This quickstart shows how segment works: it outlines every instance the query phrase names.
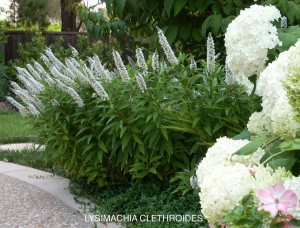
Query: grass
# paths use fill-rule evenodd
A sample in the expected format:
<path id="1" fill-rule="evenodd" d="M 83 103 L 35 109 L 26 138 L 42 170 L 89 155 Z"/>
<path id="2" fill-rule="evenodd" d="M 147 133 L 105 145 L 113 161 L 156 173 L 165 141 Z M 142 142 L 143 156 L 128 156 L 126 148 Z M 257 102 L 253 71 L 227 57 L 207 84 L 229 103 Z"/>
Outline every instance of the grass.
<path id="1" fill-rule="evenodd" d="M 10 150 L 8 151 L 0 151 L 0 160 L 9 162 L 30 167 L 50 172 L 52 172 L 54 168 L 54 162 L 51 158 L 49 152 L 45 151 L 38 151 L 30 150 L 16 151 Z"/>
<path id="2" fill-rule="evenodd" d="M 35 132 L 32 126 L 29 122 L 29 120 L 23 117 L 18 113 L 17 112 L 13 112 L 13 113 L 4 114 L 0 114 L 0 144 L 16 143 L 25 142 L 38 142 L 37 137 Z"/>

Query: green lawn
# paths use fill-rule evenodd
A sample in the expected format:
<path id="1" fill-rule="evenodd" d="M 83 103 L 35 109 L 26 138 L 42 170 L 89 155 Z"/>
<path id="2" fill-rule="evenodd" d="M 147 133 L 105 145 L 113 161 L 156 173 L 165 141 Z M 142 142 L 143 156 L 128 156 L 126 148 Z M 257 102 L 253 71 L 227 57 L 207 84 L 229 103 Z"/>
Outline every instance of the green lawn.
<path id="1" fill-rule="evenodd" d="M 35 142 L 37 141 L 37 137 L 35 132 L 32 127 L 33 126 L 29 123 L 29 119 L 27 119 L 23 117 L 18 113 L 11 113 L 7 114 L 0 114 L 0 144 L 12 143 L 29 142 Z"/>

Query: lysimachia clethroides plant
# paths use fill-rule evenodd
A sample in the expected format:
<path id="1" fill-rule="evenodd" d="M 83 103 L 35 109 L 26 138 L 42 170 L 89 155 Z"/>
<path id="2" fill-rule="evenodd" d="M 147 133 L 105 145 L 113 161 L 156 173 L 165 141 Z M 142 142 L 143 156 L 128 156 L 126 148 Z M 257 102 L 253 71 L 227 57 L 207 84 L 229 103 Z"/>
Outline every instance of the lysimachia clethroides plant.
<path id="1" fill-rule="evenodd" d="M 193 56 L 182 54 L 176 56 L 163 33 L 163 31 L 157 28 L 160 47 L 152 54 L 144 55 L 142 48 L 136 48 L 135 61 L 130 58 L 130 64 L 125 65 L 117 51 L 112 52 L 114 64 L 103 64 L 97 55 L 88 57 L 86 63 L 79 58 L 77 50 L 71 46 L 72 57 L 61 60 L 48 47 L 38 60 L 26 65 L 26 68 L 17 68 L 19 84 L 11 81 L 12 90 L 19 99 L 6 97 L 25 116 L 32 116 L 35 124 L 39 129 L 47 147 L 67 173 L 78 177 L 85 177 L 88 182 L 96 181 L 101 186 L 120 179 L 141 179 L 145 178 L 168 181 L 177 173 L 185 169 L 193 170 L 191 163 L 196 164 L 216 138 L 229 133 L 234 134 L 240 132 L 244 127 L 242 117 L 246 120 L 253 111 L 243 95 L 243 89 L 234 85 L 227 86 L 225 82 L 225 73 L 217 62 L 212 35 L 208 37 L 207 61 L 200 64 Z"/>
<path id="2" fill-rule="evenodd" d="M 38 62 L 34 61 L 33 65 L 27 63 L 26 68 L 17 67 L 18 74 L 17 78 L 21 81 L 24 86 L 20 87 L 17 83 L 11 81 L 12 91 L 22 100 L 22 104 L 11 97 L 6 97 L 20 112 L 24 116 L 32 115 L 37 117 L 43 111 L 44 105 L 39 96 L 43 91 L 46 86 L 53 86 L 57 87 L 62 91 L 68 94 L 80 108 L 84 106 L 84 102 L 77 92 L 82 84 L 88 84 L 103 101 L 110 99 L 108 95 L 104 89 L 101 83 L 111 83 L 112 78 L 116 76 L 115 72 L 119 75 L 124 83 L 130 83 L 130 77 L 125 65 L 117 51 L 113 51 L 113 57 L 115 62 L 116 70 L 112 72 L 106 69 L 99 59 L 97 55 L 88 58 L 89 66 L 80 59 L 77 58 L 78 54 L 77 50 L 73 47 L 69 45 L 71 49 L 73 57 L 65 59 L 65 62 L 60 61 L 50 49 L 46 47 L 45 54 L 40 55 L 44 66 Z M 148 67 L 141 47 L 136 49 L 137 70 L 135 74 L 136 83 L 143 94 L 147 89 L 147 85 L 144 78 L 148 76 Z M 168 42 L 161 29 L 157 28 L 159 40 L 159 42 L 170 65 L 178 65 L 178 60 Z M 207 45 L 207 74 L 213 74 L 215 66 L 215 58 L 214 43 L 211 35 L 209 33 Z M 166 62 L 159 63 L 159 56 L 156 50 L 151 58 L 152 70 L 155 71 L 162 67 L 166 67 Z M 190 69 L 197 69 L 197 65 L 192 55 L 190 61 Z M 50 102 L 54 107 L 59 106 L 59 102 L 51 98 Z"/>
<path id="3" fill-rule="evenodd" d="M 83 107 L 84 103 L 77 91 L 82 84 L 88 84 L 103 101 L 110 99 L 108 95 L 104 89 L 101 83 L 111 83 L 112 78 L 116 76 L 115 71 L 125 84 L 130 82 L 130 77 L 125 65 L 117 51 L 113 51 L 113 57 L 115 62 L 116 70 L 112 72 L 106 69 L 99 59 L 97 55 L 88 58 L 89 66 L 80 59 L 77 58 L 78 54 L 77 50 L 70 45 L 73 57 L 65 59 L 65 62 L 60 61 L 50 49 L 46 47 L 45 54 L 40 55 L 43 65 L 36 61 L 32 64 L 27 64 L 25 68 L 17 67 L 18 74 L 17 77 L 24 86 L 20 87 L 16 82 L 11 82 L 12 90 L 22 101 L 22 103 L 17 101 L 11 97 L 7 97 L 8 101 L 12 103 L 20 112 L 24 116 L 32 115 L 37 117 L 43 111 L 44 105 L 39 96 L 43 91 L 46 86 L 53 86 L 57 87 L 64 92 L 70 95 L 70 98 L 74 100 L 78 107 Z M 147 85 L 144 78 L 148 76 L 148 67 L 141 47 L 136 49 L 137 70 L 135 74 L 136 83 L 143 94 L 147 89 Z M 157 28 L 159 41 L 167 60 L 170 65 L 178 65 L 178 60 L 168 42 L 161 29 Z M 215 59 L 214 42 L 210 33 L 207 42 L 207 74 L 213 74 L 215 67 Z M 151 62 L 153 72 L 157 70 L 161 67 L 167 67 L 166 61 L 160 62 L 158 52 L 154 51 Z M 197 65 L 192 55 L 190 58 L 190 69 L 197 69 Z M 60 102 L 51 98 L 50 103 L 54 106 L 58 106 Z"/>

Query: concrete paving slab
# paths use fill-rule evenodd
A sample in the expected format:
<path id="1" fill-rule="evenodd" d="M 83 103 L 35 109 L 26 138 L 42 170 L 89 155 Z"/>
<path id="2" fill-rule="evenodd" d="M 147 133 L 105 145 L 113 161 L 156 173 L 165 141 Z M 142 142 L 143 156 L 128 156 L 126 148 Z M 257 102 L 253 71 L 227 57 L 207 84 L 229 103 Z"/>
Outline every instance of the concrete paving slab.
<path id="1" fill-rule="evenodd" d="M 0 145 L 0 151 L 3 150 L 19 151 L 24 150 L 33 150 L 44 151 L 46 146 L 32 143 L 18 143 L 16 144 L 4 144 Z"/>
<path id="2" fill-rule="evenodd" d="M 89 214 L 86 212 L 84 207 L 76 202 L 73 195 L 70 192 L 68 188 L 69 184 L 69 180 L 65 178 L 53 175 L 53 174 L 35 169 L 28 167 L 6 162 L 0 161 L 0 173 L 17 179 L 23 181 L 36 187 L 50 194 L 61 201 L 66 205 L 75 210 L 78 211 L 84 216 L 88 217 Z M 106 224 L 108 225 L 97 223 L 98 228 L 99 227 L 116 228 L 120 228 L 121 226 L 117 224 L 111 223 Z"/>

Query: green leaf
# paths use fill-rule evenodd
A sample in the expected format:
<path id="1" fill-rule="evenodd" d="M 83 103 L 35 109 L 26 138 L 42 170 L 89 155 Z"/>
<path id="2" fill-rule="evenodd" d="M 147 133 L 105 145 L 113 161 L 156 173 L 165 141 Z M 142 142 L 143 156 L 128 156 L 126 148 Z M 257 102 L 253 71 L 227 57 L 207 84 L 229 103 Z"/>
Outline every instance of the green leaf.
<path id="1" fill-rule="evenodd" d="M 174 26 L 169 26 L 171 27 L 168 27 L 165 33 L 166 36 L 169 43 L 170 44 L 172 44 L 175 40 L 177 36 L 178 31 L 178 27 Z"/>
<path id="2" fill-rule="evenodd" d="M 234 4 L 239 7 L 242 8 L 243 6 L 243 1 L 241 0 L 233 0 Z"/>
<path id="3" fill-rule="evenodd" d="M 204 13 L 208 7 L 210 2 L 211 1 L 205 0 L 198 0 L 196 4 L 197 4 L 197 8 L 200 14 Z"/>
<path id="4" fill-rule="evenodd" d="M 207 123 L 204 127 L 205 132 L 209 135 L 211 135 L 212 131 L 211 133 L 212 130 L 210 124 L 211 123 Z"/>
<path id="5" fill-rule="evenodd" d="M 293 220 L 290 220 L 288 224 L 293 225 L 297 227 L 300 227 L 300 220 L 295 219 L 291 219 Z"/>
<path id="6" fill-rule="evenodd" d="M 97 14 L 94 12 L 90 12 L 88 15 L 88 19 L 95 24 L 96 22 L 97 24 Z"/>
<path id="7" fill-rule="evenodd" d="M 197 125 L 201 118 L 199 117 L 195 118 L 192 122 L 192 126 L 194 129 L 196 125 Z"/>
<path id="8" fill-rule="evenodd" d="M 218 14 L 213 14 L 206 18 L 202 25 L 202 34 L 205 38 L 207 35 L 207 31 L 210 27 L 212 33 L 215 35 L 217 35 L 218 34 L 221 27 L 222 21 L 222 16 Z"/>
<path id="9" fill-rule="evenodd" d="M 296 43 L 298 39 L 299 38 L 295 36 L 295 35 L 287 33 L 279 33 L 278 36 L 280 40 L 281 42 L 282 40 L 282 47 L 286 49 L 287 49 Z"/>
<path id="10" fill-rule="evenodd" d="M 189 26 L 183 26 L 179 28 L 179 34 L 180 38 L 184 39 L 182 40 L 186 40 L 190 37 L 191 33 L 191 30 Z"/>
<path id="11" fill-rule="evenodd" d="M 143 171 L 135 175 L 134 178 L 139 178 L 139 179 L 144 177 L 149 174 L 149 172 L 145 170 L 146 171 Z"/>
<path id="12" fill-rule="evenodd" d="M 152 167 L 149 169 L 149 173 L 150 172 L 154 174 L 157 174 L 156 168 Z"/>
<path id="13" fill-rule="evenodd" d="M 95 143 L 91 143 L 91 144 L 85 146 L 83 151 L 82 154 L 84 154 L 84 153 L 89 151 L 94 147 L 97 145 Z"/>
<path id="14" fill-rule="evenodd" d="M 222 19 L 221 28 L 221 30 L 224 34 L 226 31 L 228 26 L 232 21 L 234 18 L 234 16 L 229 16 L 227 17 Z"/>
<path id="15" fill-rule="evenodd" d="M 244 139 L 248 139 L 249 141 L 250 137 L 254 134 L 250 132 L 245 130 L 246 131 L 244 131 L 237 135 L 232 138 L 232 139 L 237 140 Z"/>
<path id="16" fill-rule="evenodd" d="M 127 133 L 128 134 L 125 134 L 121 141 L 122 141 L 122 151 L 124 151 L 127 145 L 131 138 L 131 135 Z"/>
<path id="17" fill-rule="evenodd" d="M 202 32 L 198 29 L 193 29 L 192 32 L 192 36 L 194 39 L 195 40 L 199 42 L 200 42 L 202 38 L 201 33 Z"/>
<path id="18" fill-rule="evenodd" d="M 100 148 L 101 149 L 107 153 L 108 151 L 105 145 L 101 140 L 99 143 L 98 141 L 98 144 Z"/>
<path id="19" fill-rule="evenodd" d="M 300 139 L 299 138 L 295 139 L 287 140 L 283 142 L 278 145 L 278 148 L 282 149 L 280 150 L 289 151 L 300 150 Z"/>
<path id="20" fill-rule="evenodd" d="M 175 0 L 174 5 L 174 16 L 175 16 L 181 11 L 183 7 L 187 4 L 188 0 Z"/>
<path id="21" fill-rule="evenodd" d="M 142 163 L 138 163 L 131 166 L 132 168 L 128 171 L 131 172 L 135 172 L 143 170 L 147 170 L 146 166 Z"/>
<path id="22" fill-rule="evenodd" d="M 103 153 L 100 151 L 98 151 L 97 156 L 98 159 L 100 163 L 101 165 L 103 161 Z"/>
<path id="23" fill-rule="evenodd" d="M 248 155 L 253 153 L 254 152 L 265 143 L 268 139 L 269 138 L 265 135 L 263 135 L 256 138 L 249 143 L 244 146 L 234 153 L 234 154 L 241 155 Z"/>
<path id="24" fill-rule="evenodd" d="M 132 135 L 134 139 L 138 144 L 142 144 L 143 146 L 143 143 L 141 139 L 140 139 L 138 135 L 134 134 Z"/>
<path id="25" fill-rule="evenodd" d="M 94 37 L 98 37 L 100 34 L 101 26 L 96 24 L 97 25 L 94 25 L 92 29 L 92 33 Z"/>
<path id="26" fill-rule="evenodd" d="M 92 34 L 94 24 L 90 22 L 88 23 L 87 24 L 87 31 Z"/>
<path id="27" fill-rule="evenodd" d="M 213 134 L 219 130 L 224 126 L 224 124 L 220 122 L 218 122 L 215 126 L 212 132 L 212 134 Z"/>
<path id="28" fill-rule="evenodd" d="M 168 140 L 168 136 L 167 129 L 163 128 L 161 128 L 161 131 L 166 140 Z"/>
<path id="29" fill-rule="evenodd" d="M 123 16 L 124 9 L 126 2 L 126 0 L 118 0 L 113 2 L 115 3 L 114 5 L 116 14 L 117 14 L 119 18 L 122 18 Z"/>
<path id="30" fill-rule="evenodd" d="M 271 167 L 274 170 L 278 169 L 279 167 L 283 167 L 287 170 L 291 170 L 296 161 L 293 153 L 289 152 L 290 153 L 284 153 L 285 156 L 283 157 L 275 157 L 266 163 Z"/>
<path id="31" fill-rule="evenodd" d="M 126 9 L 128 6 L 128 10 L 132 13 L 136 13 L 137 7 L 136 1 L 134 0 L 127 0 L 126 3 Z"/>
<path id="32" fill-rule="evenodd" d="M 165 11 L 167 16 L 170 17 L 171 10 L 173 5 L 174 0 L 164 0 L 164 11 Z"/>

